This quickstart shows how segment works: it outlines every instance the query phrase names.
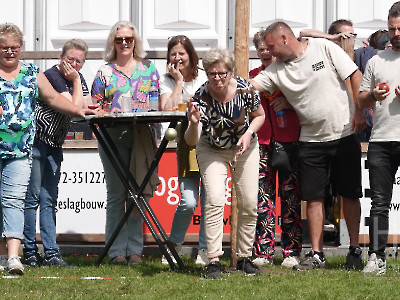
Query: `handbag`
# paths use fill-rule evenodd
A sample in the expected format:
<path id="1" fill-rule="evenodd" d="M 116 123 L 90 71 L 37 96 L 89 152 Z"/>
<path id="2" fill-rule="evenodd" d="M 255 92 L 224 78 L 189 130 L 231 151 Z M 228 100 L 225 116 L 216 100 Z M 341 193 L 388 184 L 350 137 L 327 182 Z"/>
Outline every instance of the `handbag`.
<path id="1" fill-rule="evenodd" d="M 279 174 L 286 176 L 290 174 L 292 168 L 291 161 L 291 156 L 293 153 L 294 147 L 292 143 L 288 142 L 289 143 L 280 142 L 276 141 L 275 138 L 272 124 L 271 115 L 269 108 L 267 110 L 268 112 L 271 129 L 272 152 L 271 155 L 271 165 L 272 169 L 278 171 Z"/>

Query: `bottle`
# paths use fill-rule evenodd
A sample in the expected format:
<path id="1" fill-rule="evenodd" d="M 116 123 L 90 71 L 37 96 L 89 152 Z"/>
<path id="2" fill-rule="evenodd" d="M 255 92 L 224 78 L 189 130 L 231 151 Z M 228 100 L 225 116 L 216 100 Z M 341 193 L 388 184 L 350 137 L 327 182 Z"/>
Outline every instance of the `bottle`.
<path id="1" fill-rule="evenodd" d="M 286 128 L 287 126 L 285 114 L 285 111 L 283 110 L 276 112 L 276 115 L 278 128 Z"/>
<path id="2" fill-rule="evenodd" d="M 151 83 L 151 85 L 149 89 L 149 111 L 157 111 L 158 109 L 159 94 L 158 89 L 156 85 L 157 79 L 154 77 L 153 76 Z"/>

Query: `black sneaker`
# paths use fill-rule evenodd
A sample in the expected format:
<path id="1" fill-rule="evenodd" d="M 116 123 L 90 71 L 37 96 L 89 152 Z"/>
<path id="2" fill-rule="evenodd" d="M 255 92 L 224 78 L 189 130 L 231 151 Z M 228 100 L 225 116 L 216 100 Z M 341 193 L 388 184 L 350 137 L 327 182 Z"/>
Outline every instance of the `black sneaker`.
<path id="1" fill-rule="evenodd" d="M 309 270 L 319 268 L 325 268 L 325 266 L 326 262 L 324 254 L 320 255 L 311 250 L 311 251 L 306 254 L 305 256 L 305 260 L 299 264 L 294 266 L 293 267 L 294 270 L 299 270 L 297 271 L 305 270 Z"/>
<path id="2" fill-rule="evenodd" d="M 43 262 L 43 258 L 37 253 L 36 254 L 29 256 L 25 258 L 25 255 L 22 263 L 25 265 L 31 267 L 39 267 L 41 266 Z"/>
<path id="3" fill-rule="evenodd" d="M 360 269 L 362 266 L 362 261 L 361 257 L 362 251 L 360 247 L 350 247 L 346 259 L 345 268 L 348 269 Z"/>
<path id="4" fill-rule="evenodd" d="M 237 270 L 239 271 L 243 271 L 248 275 L 252 276 L 257 275 L 261 272 L 260 271 L 257 265 L 252 262 L 250 258 L 241 258 L 237 263 Z"/>
<path id="5" fill-rule="evenodd" d="M 209 279 L 218 279 L 222 277 L 221 270 L 221 266 L 219 261 L 211 261 L 207 266 L 207 272 L 206 277 Z"/>
<path id="6" fill-rule="evenodd" d="M 68 264 L 59 256 L 55 255 L 47 258 L 45 257 L 43 260 L 42 265 L 45 266 L 52 266 L 61 267 L 72 268 L 72 266 Z"/>

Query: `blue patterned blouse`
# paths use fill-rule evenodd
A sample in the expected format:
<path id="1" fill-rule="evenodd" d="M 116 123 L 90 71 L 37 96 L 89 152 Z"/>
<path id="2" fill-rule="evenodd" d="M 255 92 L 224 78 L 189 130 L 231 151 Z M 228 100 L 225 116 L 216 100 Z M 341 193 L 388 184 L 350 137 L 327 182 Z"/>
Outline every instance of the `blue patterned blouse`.
<path id="1" fill-rule="evenodd" d="M 0 101 L 3 108 L 3 113 L 0 117 L 0 159 L 20 158 L 29 154 L 32 147 L 35 130 L 35 112 L 36 102 L 38 95 L 38 91 L 37 76 L 39 72 L 39 68 L 32 64 L 21 62 L 21 69 L 16 79 L 8 81 L 0 77 Z"/>

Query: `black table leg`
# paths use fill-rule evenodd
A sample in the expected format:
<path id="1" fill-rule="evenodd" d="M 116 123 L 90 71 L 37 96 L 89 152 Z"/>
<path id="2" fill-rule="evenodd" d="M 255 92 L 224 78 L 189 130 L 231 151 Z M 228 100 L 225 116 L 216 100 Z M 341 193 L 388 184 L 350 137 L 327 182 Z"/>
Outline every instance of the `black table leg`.
<path id="1" fill-rule="evenodd" d="M 124 164 L 112 140 L 103 124 L 98 124 L 99 129 L 96 128 L 95 124 L 89 123 L 92 129 L 103 149 L 109 158 L 118 175 L 128 191 L 132 200 L 125 213 L 109 240 L 106 244 L 102 254 L 101 254 L 95 264 L 99 265 L 104 258 L 135 206 L 137 207 L 156 242 L 170 265 L 171 269 L 175 270 L 176 266 L 172 260 L 171 256 L 166 249 L 142 207 L 140 204 L 142 204 L 149 214 L 169 250 L 175 259 L 180 269 L 184 268 L 183 263 L 176 251 L 171 242 L 169 242 L 166 234 L 150 206 L 142 194 L 145 187 L 149 181 L 163 154 L 168 143 L 168 140 L 164 137 L 158 149 L 150 167 L 143 180 L 140 187 L 127 168 L 124 168 Z M 176 121 L 172 121 L 169 126 L 171 128 L 175 128 L 177 123 Z"/>

